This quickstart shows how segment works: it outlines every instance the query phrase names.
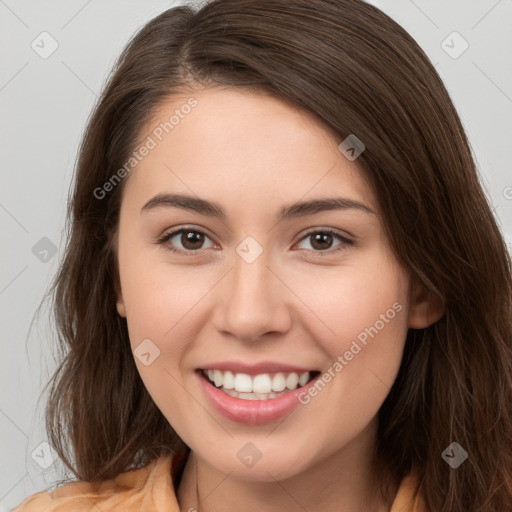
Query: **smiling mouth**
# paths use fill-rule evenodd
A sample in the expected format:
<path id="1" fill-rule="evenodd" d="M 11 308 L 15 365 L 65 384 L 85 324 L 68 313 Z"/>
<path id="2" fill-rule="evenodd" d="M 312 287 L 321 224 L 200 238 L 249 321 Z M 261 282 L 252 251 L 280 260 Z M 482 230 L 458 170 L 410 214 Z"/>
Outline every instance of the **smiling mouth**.
<path id="1" fill-rule="evenodd" d="M 214 369 L 199 369 L 198 371 L 202 377 L 219 390 L 230 396 L 245 400 L 266 400 L 276 398 L 306 385 L 320 374 L 320 371 L 313 370 L 301 373 L 291 372 L 264 373 L 256 375 L 251 375 L 243 373 L 236 373 Z"/>

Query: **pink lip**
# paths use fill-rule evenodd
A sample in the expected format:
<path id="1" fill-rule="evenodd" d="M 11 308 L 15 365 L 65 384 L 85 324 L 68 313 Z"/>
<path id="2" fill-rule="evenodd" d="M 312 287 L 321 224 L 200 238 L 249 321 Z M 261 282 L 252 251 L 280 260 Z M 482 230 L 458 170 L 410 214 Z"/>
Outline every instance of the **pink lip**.
<path id="1" fill-rule="evenodd" d="M 230 371 L 234 373 L 244 373 L 250 375 L 256 375 L 265 373 L 288 372 L 294 372 L 301 373 L 313 371 L 311 368 L 303 368 L 286 364 L 271 362 L 261 362 L 257 364 L 248 364 L 240 362 L 232 362 L 227 361 L 223 362 L 212 363 L 201 367 L 201 368 L 207 370 L 209 369 L 213 370 L 217 369 L 223 371 Z"/>
<path id="2" fill-rule="evenodd" d="M 320 374 L 305 385 L 278 397 L 266 400 L 245 400 L 233 397 L 221 391 L 208 381 L 201 371 L 197 371 L 196 374 L 200 384 L 205 394 L 216 410 L 228 419 L 239 423 L 243 423 L 251 425 L 258 425 L 278 420 L 291 412 L 299 403 L 298 395 L 307 391 L 309 387 L 313 386 L 321 375 Z"/>

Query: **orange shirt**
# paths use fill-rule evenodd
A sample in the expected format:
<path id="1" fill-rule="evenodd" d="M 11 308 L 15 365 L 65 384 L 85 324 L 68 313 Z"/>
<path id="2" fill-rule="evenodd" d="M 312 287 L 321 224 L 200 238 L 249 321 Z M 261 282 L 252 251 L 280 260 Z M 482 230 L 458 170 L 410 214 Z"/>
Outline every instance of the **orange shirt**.
<path id="1" fill-rule="evenodd" d="M 57 488 L 50 493 L 44 491 L 36 493 L 28 497 L 11 512 L 96 512 L 100 511 L 105 512 L 180 512 L 173 483 L 171 469 L 172 456 L 168 455 L 156 460 L 144 467 L 125 472 L 114 479 L 98 483 L 94 483 L 81 481 L 69 483 Z M 422 498 L 413 496 L 416 481 L 412 473 L 402 480 L 390 512 L 425 512 L 425 508 Z"/>

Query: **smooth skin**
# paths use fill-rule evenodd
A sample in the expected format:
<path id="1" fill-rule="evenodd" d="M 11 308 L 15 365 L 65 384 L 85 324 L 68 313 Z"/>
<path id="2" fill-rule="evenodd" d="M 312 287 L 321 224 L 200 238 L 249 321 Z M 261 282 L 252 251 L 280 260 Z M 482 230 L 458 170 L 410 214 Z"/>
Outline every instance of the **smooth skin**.
<path id="1" fill-rule="evenodd" d="M 215 86 L 172 97 L 162 104 L 140 137 L 143 141 L 160 122 L 164 122 L 192 96 L 199 102 L 125 178 L 118 234 L 118 313 L 127 319 L 132 350 L 148 338 L 161 352 L 148 367 L 134 357 L 142 379 L 157 406 L 191 450 L 177 494 L 181 510 L 262 511 L 302 510 L 315 511 L 389 511 L 391 503 L 384 503 L 376 491 L 371 456 L 376 438 L 377 414 L 399 370 L 408 328 L 425 328 L 441 317 L 443 307 L 399 266 L 385 236 L 379 206 L 355 161 L 349 161 L 338 149 L 341 139 L 310 113 L 292 104 L 257 91 Z M 307 405 L 299 405 L 282 420 L 258 426 L 235 423 L 219 414 L 202 393 L 195 370 L 215 361 L 273 361 L 326 371 L 360 334 L 397 302 L 403 307 Z M 280 209 L 293 203 L 340 196 L 365 205 L 371 212 L 356 208 L 323 211 L 277 221 Z M 142 208 L 158 194 L 184 194 L 216 203 L 225 210 L 226 219 L 172 206 Z M 235 250 L 250 235 L 264 251 L 250 264 Z M 261 453 L 261 459 L 252 467 L 245 466 L 236 455 L 250 441 Z M 161 244 L 158 239 L 181 228 L 192 230 L 192 240 L 179 233 Z M 195 500 L 195 471 L 197 463 L 200 504 Z M 327 228 L 337 234 L 320 237 Z"/>

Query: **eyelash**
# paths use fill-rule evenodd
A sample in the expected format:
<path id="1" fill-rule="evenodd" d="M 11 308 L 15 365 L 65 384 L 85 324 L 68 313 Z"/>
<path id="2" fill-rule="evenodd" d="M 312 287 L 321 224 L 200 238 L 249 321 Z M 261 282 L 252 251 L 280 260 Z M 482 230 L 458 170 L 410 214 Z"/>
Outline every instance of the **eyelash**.
<path id="1" fill-rule="evenodd" d="M 352 241 L 342 236 L 338 233 L 331 229 L 317 229 L 305 233 L 299 241 L 300 242 L 310 236 L 316 234 L 329 234 L 339 239 L 342 243 L 337 246 L 333 249 L 329 249 L 324 251 L 305 250 L 315 256 L 319 256 L 321 257 L 326 254 L 330 255 L 342 251 L 346 249 L 348 245 L 353 245 Z M 200 249 L 193 251 L 192 250 L 184 251 L 180 249 L 176 249 L 167 244 L 168 241 L 178 234 L 185 232 L 189 232 L 201 234 L 209 238 L 207 234 L 200 230 L 193 228 L 185 227 L 165 234 L 157 240 L 157 244 L 164 246 L 165 244 L 165 249 L 173 253 L 180 254 L 186 256 L 194 256 L 202 250 Z"/>

